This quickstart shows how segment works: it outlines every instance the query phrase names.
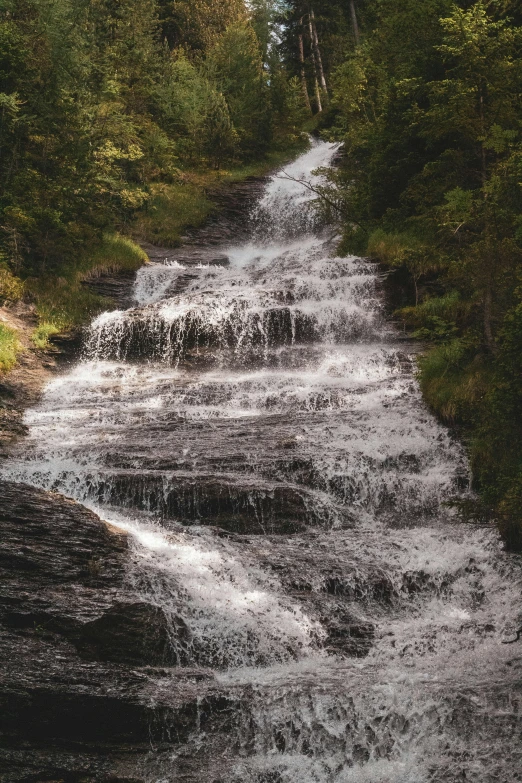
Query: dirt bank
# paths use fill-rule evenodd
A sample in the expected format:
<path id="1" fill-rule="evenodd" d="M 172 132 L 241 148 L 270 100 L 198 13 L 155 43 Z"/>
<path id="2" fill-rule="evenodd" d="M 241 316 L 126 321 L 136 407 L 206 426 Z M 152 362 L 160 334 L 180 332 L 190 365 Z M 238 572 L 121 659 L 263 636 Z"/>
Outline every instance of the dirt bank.
<path id="1" fill-rule="evenodd" d="M 6 373 L 0 372 L 0 458 L 6 455 L 7 448 L 16 438 L 26 431 L 22 421 L 24 409 L 29 406 L 35 404 L 45 383 L 51 378 L 58 368 L 57 356 L 60 350 L 54 347 L 47 350 L 37 349 L 31 341 L 31 336 L 37 324 L 37 317 L 33 306 L 20 302 L 9 307 L 0 307 L 0 323 L 15 330 L 22 349 L 18 355 L 18 361 L 14 368 Z"/>

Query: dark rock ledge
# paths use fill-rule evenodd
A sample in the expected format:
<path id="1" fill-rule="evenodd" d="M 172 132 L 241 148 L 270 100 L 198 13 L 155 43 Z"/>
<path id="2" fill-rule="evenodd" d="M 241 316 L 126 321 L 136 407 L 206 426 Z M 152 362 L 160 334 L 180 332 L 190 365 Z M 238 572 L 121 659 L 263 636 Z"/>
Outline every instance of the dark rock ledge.
<path id="1" fill-rule="evenodd" d="M 95 514 L 63 496 L 0 480 L 0 780 L 4 783 L 42 783 L 48 781 L 67 783 L 139 783 L 147 778 L 139 772 L 152 748 L 159 750 L 183 743 L 196 728 L 223 735 L 237 718 L 238 708 L 221 693 L 208 671 L 171 666 L 165 619 L 161 610 L 133 599 L 124 589 L 127 535 L 103 523 Z"/>

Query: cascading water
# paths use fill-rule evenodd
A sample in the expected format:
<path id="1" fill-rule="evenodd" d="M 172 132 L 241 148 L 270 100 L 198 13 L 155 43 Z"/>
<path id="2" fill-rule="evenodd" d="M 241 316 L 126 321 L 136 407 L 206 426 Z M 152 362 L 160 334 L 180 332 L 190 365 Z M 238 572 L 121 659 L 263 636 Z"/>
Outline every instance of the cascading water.
<path id="1" fill-rule="evenodd" d="M 521 574 L 516 560 L 502 553 L 493 531 L 456 523 L 444 502 L 467 491 L 467 466 L 462 449 L 426 410 L 414 378 L 411 353 L 384 319 L 376 269 L 362 258 L 335 258 L 331 241 L 314 218 L 313 194 L 295 180 L 319 178 L 314 169 L 330 165 L 336 146 L 317 141 L 281 175 L 272 177 L 252 217 L 251 242 L 221 249 L 218 263 L 153 263 L 138 272 L 131 310 L 104 313 L 91 324 L 82 362 L 49 385 L 40 404 L 26 415 L 29 435 L 3 475 L 74 497 L 129 532 L 133 546 L 127 582 L 130 600 L 137 596 L 161 608 L 168 617 L 173 654 L 178 666 L 204 666 L 237 706 L 226 754 L 213 755 L 212 737 L 193 736 L 184 748 L 152 755 L 147 779 L 156 783 L 178 780 L 178 757 L 197 757 L 197 780 L 272 783 L 409 783 L 522 780 L 520 736 L 521 658 L 503 641 L 516 627 Z"/>

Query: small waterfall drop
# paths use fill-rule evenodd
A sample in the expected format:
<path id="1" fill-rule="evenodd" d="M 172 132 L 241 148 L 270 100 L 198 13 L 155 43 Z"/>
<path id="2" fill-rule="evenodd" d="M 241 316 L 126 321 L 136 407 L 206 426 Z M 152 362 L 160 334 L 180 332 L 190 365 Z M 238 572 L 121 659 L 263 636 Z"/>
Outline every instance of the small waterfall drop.
<path id="1" fill-rule="evenodd" d="M 463 449 L 425 408 L 415 379 L 413 349 L 386 323 L 376 266 L 365 259 L 335 257 L 335 244 L 316 217 L 313 192 L 298 181 L 321 185 L 320 168 L 331 165 L 337 146 L 314 140 L 309 151 L 270 179 L 253 214 L 250 242 L 213 249 L 209 262 L 184 260 L 150 264 L 138 272 L 131 309 L 104 313 L 91 323 L 81 362 L 48 385 L 41 403 L 26 414 L 29 433 L 2 475 L 72 496 L 129 533 L 132 543 L 128 574 L 129 599 L 145 600 L 165 611 L 176 666 L 204 668 L 236 706 L 226 752 L 214 753 L 213 736 L 195 736 L 175 751 L 151 753 L 150 768 L 143 773 L 150 783 L 178 781 L 178 758 L 194 758 L 194 781 L 232 783 L 509 783 L 522 778 L 520 735 L 521 659 L 501 641 L 519 624 L 520 563 L 502 552 L 493 530 L 456 523 L 446 501 L 468 492 L 468 469 Z"/>

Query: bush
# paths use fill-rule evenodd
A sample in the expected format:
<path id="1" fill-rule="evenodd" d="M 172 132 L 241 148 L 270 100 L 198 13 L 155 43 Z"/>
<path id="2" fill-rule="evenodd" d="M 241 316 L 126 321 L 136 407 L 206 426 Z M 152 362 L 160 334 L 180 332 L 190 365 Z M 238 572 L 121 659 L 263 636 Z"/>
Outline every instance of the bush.
<path id="1" fill-rule="evenodd" d="M 0 305 L 5 303 L 18 301 L 22 298 L 24 290 L 23 282 L 15 276 L 5 267 L 0 266 Z"/>
<path id="2" fill-rule="evenodd" d="M 175 184 L 158 184 L 151 186 L 152 195 L 145 210 L 138 216 L 134 230 L 135 234 L 152 243 L 158 243 L 168 247 L 175 247 L 181 243 L 183 230 L 188 227 L 196 227 L 202 224 L 212 212 L 215 206 L 205 194 L 204 188 L 195 183 L 187 182 L 180 182 Z"/>
<path id="3" fill-rule="evenodd" d="M 16 331 L 0 323 L 0 371 L 9 371 L 16 363 L 16 358 L 21 349 L 21 346 L 17 337 Z"/>

